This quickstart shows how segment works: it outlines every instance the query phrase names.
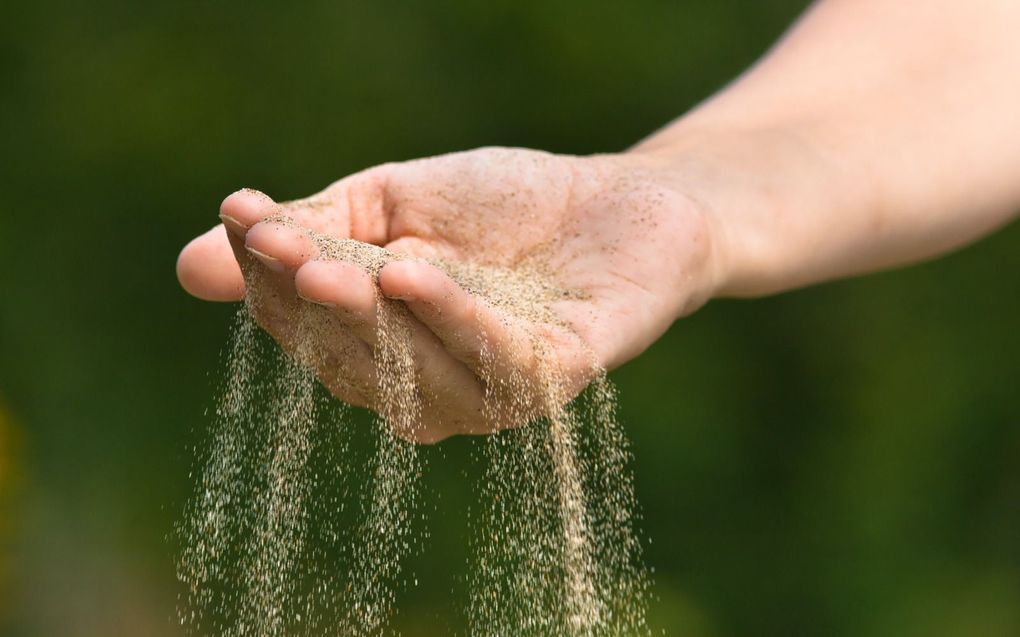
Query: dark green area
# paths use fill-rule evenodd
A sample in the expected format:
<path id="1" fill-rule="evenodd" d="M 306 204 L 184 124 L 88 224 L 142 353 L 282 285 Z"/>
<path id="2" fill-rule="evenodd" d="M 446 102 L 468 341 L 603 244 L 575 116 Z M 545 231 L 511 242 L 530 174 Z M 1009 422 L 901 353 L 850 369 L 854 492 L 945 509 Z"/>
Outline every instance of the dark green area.
<path id="1" fill-rule="evenodd" d="M 622 149 L 716 90 L 758 56 L 805 5 L 803 0 L 632 2 L 597 8 L 586 2 L 275 3 L 261 2 L 120 3 L 22 3 L 6 8 L 0 28 L 0 393 L 18 426 L 20 484 L 5 553 L 12 599 L 0 600 L 0 633 L 7 635 L 173 635 L 173 540 L 165 538 L 190 491 L 191 445 L 203 438 L 233 308 L 194 301 L 177 288 L 172 266 L 181 245 L 214 223 L 219 199 L 242 185 L 257 187 L 279 198 L 299 197 L 371 164 L 495 143 L 581 154 Z M 717 302 L 678 324 L 646 354 L 614 374 L 622 396 L 621 415 L 632 435 L 650 561 L 657 573 L 654 625 L 684 636 L 1008 636 L 1020 632 L 1020 229 L 1016 226 L 940 262 L 753 302 Z M 469 441 L 455 440 L 429 450 L 430 549 L 412 564 L 424 584 L 409 593 L 401 617 L 405 635 L 447 635 L 459 626 L 455 599 L 466 558 L 464 512 L 474 474 Z"/>

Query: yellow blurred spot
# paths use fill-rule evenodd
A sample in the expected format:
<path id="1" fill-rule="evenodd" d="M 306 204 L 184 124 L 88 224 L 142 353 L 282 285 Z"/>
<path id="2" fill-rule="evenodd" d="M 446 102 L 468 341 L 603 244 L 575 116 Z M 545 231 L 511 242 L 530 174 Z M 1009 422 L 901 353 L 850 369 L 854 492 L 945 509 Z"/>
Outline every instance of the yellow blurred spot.
<path id="1" fill-rule="evenodd" d="M 16 431 L 13 418 L 0 395 L 0 620 L 8 614 L 7 602 L 10 598 L 10 574 L 11 560 L 10 551 L 11 533 L 14 521 L 12 517 L 12 502 L 16 480 Z"/>
<path id="2" fill-rule="evenodd" d="M 10 443 L 12 424 L 6 406 L 1 398 L 0 400 L 0 502 L 6 502 L 4 497 L 8 490 L 11 477 L 13 463 L 12 452 Z M 0 522 L 5 518 L 0 517 Z"/>

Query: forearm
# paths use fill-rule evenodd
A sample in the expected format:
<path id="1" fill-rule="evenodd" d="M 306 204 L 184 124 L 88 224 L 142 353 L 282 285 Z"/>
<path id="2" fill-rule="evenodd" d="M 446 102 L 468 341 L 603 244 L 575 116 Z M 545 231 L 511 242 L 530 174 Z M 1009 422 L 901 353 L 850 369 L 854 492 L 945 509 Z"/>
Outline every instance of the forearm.
<path id="1" fill-rule="evenodd" d="M 762 61 L 731 86 L 633 150 L 675 161 L 679 173 L 698 167 L 718 191 L 705 197 L 718 209 L 725 274 L 718 290 L 721 295 L 757 295 L 929 258 L 964 244 L 1007 222 L 1020 208 L 1020 37 L 1020 4 L 1010 0 L 928 0 L 827 0 L 816 5 Z"/>

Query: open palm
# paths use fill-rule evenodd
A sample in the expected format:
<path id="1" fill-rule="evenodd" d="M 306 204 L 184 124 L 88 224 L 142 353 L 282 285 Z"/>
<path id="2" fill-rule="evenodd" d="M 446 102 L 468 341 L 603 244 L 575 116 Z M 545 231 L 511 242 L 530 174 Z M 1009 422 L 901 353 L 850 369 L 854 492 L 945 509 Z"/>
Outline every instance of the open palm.
<path id="1" fill-rule="evenodd" d="M 242 269 L 259 274 L 248 278 L 248 285 L 259 286 L 255 317 L 285 348 L 295 348 L 293 307 L 309 301 L 328 307 L 340 327 L 322 336 L 319 376 L 334 394 L 349 402 L 372 408 L 378 404 L 373 356 L 377 335 L 376 291 L 404 303 L 413 315 L 412 340 L 420 384 L 427 397 L 416 439 L 427 443 L 458 433 L 481 433 L 519 424 L 484 408 L 486 388 L 494 379 L 514 377 L 541 383 L 540 367 L 552 365 L 564 384 L 563 401 L 574 397 L 598 367 L 613 368 L 639 354 L 678 317 L 698 307 L 708 297 L 713 269 L 710 220 L 700 206 L 659 176 L 653 162 L 635 155 L 563 156 L 522 149 L 485 148 L 467 152 L 375 167 L 341 180 L 310 198 L 279 205 L 254 190 L 234 193 L 220 206 L 223 224 L 193 241 L 182 253 L 177 268 L 182 283 L 193 295 L 212 300 L 236 300 L 245 293 Z M 321 234 L 372 243 L 407 256 L 512 268 L 536 263 L 556 287 L 573 292 L 551 303 L 547 316 L 521 315 L 510 308 L 487 304 L 463 289 L 442 270 L 420 259 L 394 260 L 383 267 L 376 282 L 358 266 L 342 261 L 321 260 L 309 232 L 271 219 L 280 213 Z"/>

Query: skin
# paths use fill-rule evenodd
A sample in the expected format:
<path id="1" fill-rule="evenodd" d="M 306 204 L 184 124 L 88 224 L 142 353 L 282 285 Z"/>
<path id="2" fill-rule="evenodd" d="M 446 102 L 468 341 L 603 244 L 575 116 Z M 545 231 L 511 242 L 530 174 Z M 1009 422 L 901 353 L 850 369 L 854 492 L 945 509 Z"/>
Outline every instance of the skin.
<path id="1" fill-rule="evenodd" d="M 433 399 L 413 437 L 423 443 L 522 423 L 480 419 L 482 343 L 495 352 L 495 378 L 523 369 L 526 378 L 536 378 L 536 353 L 529 347 L 499 347 L 508 343 L 531 343 L 523 335 L 535 332 L 574 394 L 589 380 L 592 361 L 610 370 L 639 355 L 673 323 L 714 297 L 759 296 L 935 257 L 983 236 L 1016 216 L 1020 205 L 1020 42 L 1013 35 L 1020 22 L 1020 3 L 1004 0 L 929 0 L 922 9 L 908 0 L 830 0 L 816 4 L 756 66 L 713 98 L 625 153 L 578 157 L 521 149 L 490 148 L 377 167 L 344 178 L 310 198 L 280 205 L 261 193 L 244 189 L 225 198 L 220 210 L 223 223 L 189 243 L 176 266 L 182 286 L 197 298 L 234 302 L 245 294 L 241 266 L 262 269 L 260 297 L 272 299 L 256 311 L 256 318 L 286 349 L 294 346 L 286 304 L 310 302 L 326 306 L 339 326 L 320 343 L 330 364 L 346 366 L 347 383 L 326 382 L 339 398 L 371 408 L 374 398 L 375 291 L 371 279 L 350 263 L 317 261 L 314 247 L 303 233 L 263 219 L 282 211 L 300 224 L 340 238 L 351 237 L 409 255 L 512 265 L 540 252 L 562 288 L 584 291 L 586 298 L 557 302 L 553 309 L 563 326 L 528 324 L 475 301 L 436 267 L 409 261 L 388 264 L 378 276 L 382 294 L 405 303 L 415 318 L 413 340 L 423 388 Z M 323 380 L 336 377 L 335 370 L 321 369 Z"/>

